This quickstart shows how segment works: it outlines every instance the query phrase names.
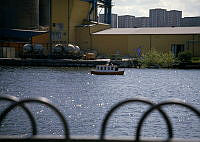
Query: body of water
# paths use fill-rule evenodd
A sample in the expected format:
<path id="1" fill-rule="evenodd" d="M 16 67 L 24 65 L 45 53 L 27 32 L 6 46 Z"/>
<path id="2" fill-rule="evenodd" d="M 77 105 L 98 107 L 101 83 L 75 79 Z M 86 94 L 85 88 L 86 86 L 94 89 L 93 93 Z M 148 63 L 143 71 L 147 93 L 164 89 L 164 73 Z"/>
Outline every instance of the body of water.
<path id="1" fill-rule="evenodd" d="M 133 98 L 146 98 L 156 103 L 173 99 L 175 98 L 190 104 L 199 109 L 200 107 L 200 70 L 187 70 L 165 69 L 125 69 L 125 75 L 121 76 L 115 76 L 109 75 L 105 76 L 91 75 L 90 72 L 90 68 L 70 68 L 26 67 L 6 67 L 0 66 L 0 95 L 12 95 L 22 99 L 26 98 L 45 97 L 49 99 L 64 115 L 68 122 L 71 135 L 99 135 L 102 121 L 106 113 L 112 106 L 120 101 Z M 141 116 L 149 106 L 138 103 L 133 104 L 121 107 L 111 118 L 107 127 L 106 135 L 113 136 L 135 136 L 135 131 L 138 121 Z M 164 109 L 168 114 L 173 123 L 175 138 L 200 138 L 200 121 L 196 115 L 186 109 L 173 105 L 174 106 L 165 107 Z M 44 135 L 52 134 L 59 135 L 63 135 L 63 130 L 62 125 L 58 117 L 52 112 L 44 106 L 35 104 L 31 105 L 28 104 L 28 106 L 36 117 L 38 125 L 39 134 Z M 31 128 L 29 120 L 24 112 L 19 108 L 10 113 L 0 129 L 0 135 L 13 134 L 11 135 L 22 134 L 31 134 Z M 167 137 L 166 125 L 159 113 L 155 112 L 150 115 L 146 121 L 141 134 L 146 137 Z M 0 112 L 10 104 L 6 102 L 0 102 Z"/>

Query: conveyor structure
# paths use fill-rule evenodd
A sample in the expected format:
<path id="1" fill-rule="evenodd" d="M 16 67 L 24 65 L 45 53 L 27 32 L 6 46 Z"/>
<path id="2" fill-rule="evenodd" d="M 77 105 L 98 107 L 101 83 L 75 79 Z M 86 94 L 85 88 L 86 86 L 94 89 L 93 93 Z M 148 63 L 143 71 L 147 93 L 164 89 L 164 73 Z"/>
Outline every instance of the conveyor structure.
<path id="1" fill-rule="evenodd" d="M 96 18 L 93 19 L 96 21 L 97 21 L 97 11 L 98 7 L 103 8 L 104 8 L 104 18 L 105 16 L 104 21 L 104 23 L 111 24 L 111 14 L 112 4 L 112 0 L 82 0 L 80 1 L 84 1 L 92 3 L 92 5 L 91 9 L 89 13 L 89 16 L 93 14 L 91 13 L 95 13 L 96 17 Z"/>

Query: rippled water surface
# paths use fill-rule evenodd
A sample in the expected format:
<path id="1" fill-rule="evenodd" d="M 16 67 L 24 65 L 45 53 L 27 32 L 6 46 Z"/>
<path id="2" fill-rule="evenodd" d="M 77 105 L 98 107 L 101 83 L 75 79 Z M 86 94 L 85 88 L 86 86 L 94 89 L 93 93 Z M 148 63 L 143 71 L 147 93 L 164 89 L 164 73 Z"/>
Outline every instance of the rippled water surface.
<path id="1" fill-rule="evenodd" d="M 89 74 L 90 68 L 59 68 L 37 67 L 4 67 L 0 66 L 0 95 L 12 95 L 20 98 L 47 97 L 54 105 L 58 107 L 68 121 L 71 135 L 99 135 L 101 124 L 104 117 L 109 108 L 120 101 L 128 99 L 141 97 L 149 99 L 156 103 L 176 98 L 192 105 L 199 109 L 200 109 L 200 70 L 194 70 L 142 69 L 125 69 L 125 75 L 121 76 L 100 76 Z M 111 118 L 107 127 L 106 135 L 115 136 L 135 136 L 135 128 L 139 119 L 143 113 L 149 106 L 143 104 L 135 103 L 121 107 Z M 200 121 L 196 115 L 186 109 L 174 105 L 165 107 L 164 109 L 168 114 L 173 123 L 175 137 L 180 138 L 200 138 Z M 63 135 L 63 130 L 62 125 L 58 117 L 49 109 L 42 105 L 34 104 L 28 104 L 28 106 L 32 111 L 36 118 L 38 124 L 39 134 L 48 134 Z M 31 126 L 28 117 L 19 107 L 10 113 L 0 129 L 0 135 L 10 134 L 14 135 L 19 134 L 31 134 Z M 153 112 L 145 122 L 142 132 L 142 135 L 146 137 L 167 137 L 166 124 L 158 112 Z M 0 101 L 0 113 L 10 103 Z"/>

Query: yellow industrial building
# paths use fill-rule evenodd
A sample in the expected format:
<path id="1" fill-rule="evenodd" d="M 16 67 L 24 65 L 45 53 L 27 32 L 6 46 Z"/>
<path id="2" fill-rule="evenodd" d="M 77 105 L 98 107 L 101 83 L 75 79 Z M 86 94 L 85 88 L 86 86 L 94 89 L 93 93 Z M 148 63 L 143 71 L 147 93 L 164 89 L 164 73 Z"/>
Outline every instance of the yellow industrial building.
<path id="1" fill-rule="evenodd" d="M 108 57 L 114 54 L 119 54 L 126 57 L 133 57 L 138 56 L 138 53 L 143 54 L 148 51 L 155 50 L 162 52 L 173 52 L 175 55 L 179 52 L 188 50 L 192 52 L 194 56 L 200 56 L 200 27 L 173 27 L 151 28 L 110 28 L 110 25 L 101 23 L 93 22 L 87 22 L 88 14 L 91 7 L 90 3 L 78 0 L 69 0 L 71 1 L 62 0 L 58 3 L 56 0 L 52 0 L 52 39 L 53 43 L 62 42 L 67 42 L 78 45 L 82 49 L 86 50 L 87 49 L 94 50 L 100 55 Z"/>
<path id="2" fill-rule="evenodd" d="M 133 57 L 138 56 L 138 51 L 140 55 L 148 51 L 155 50 L 159 52 L 171 52 L 175 54 L 176 56 L 179 52 L 186 51 L 191 51 L 194 57 L 195 56 L 200 56 L 200 27 L 164 27 L 160 28 L 121 28 L 109 29 L 102 31 L 94 33 L 92 33 L 92 47 L 96 50 L 101 54 L 109 55 L 117 53 L 121 54 L 122 56 Z"/>

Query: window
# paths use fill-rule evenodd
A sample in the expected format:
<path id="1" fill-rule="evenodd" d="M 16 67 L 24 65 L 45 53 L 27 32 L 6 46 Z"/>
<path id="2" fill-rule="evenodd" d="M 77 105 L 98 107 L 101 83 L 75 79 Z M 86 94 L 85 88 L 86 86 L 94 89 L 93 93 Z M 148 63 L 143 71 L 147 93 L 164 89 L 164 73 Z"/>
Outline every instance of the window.
<path id="1" fill-rule="evenodd" d="M 171 50 L 173 54 L 177 57 L 179 53 L 184 51 L 184 44 L 172 44 L 171 46 Z"/>

